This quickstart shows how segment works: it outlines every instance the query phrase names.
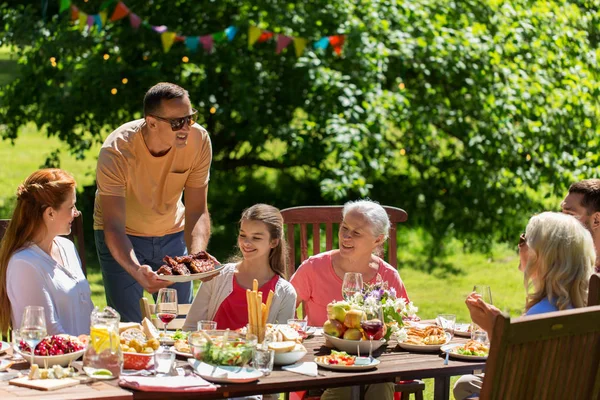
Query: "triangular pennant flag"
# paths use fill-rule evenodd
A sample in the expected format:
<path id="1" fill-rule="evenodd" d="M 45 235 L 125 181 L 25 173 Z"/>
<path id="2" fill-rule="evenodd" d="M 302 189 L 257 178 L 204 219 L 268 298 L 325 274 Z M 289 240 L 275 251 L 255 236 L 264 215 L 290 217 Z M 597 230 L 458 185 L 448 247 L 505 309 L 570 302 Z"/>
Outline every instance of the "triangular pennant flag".
<path id="1" fill-rule="evenodd" d="M 202 36 L 199 38 L 201 42 L 206 53 L 211 53 L 213 49 L 213 39 L 212 35 L 204 35 L 206 36 Z"/>
<path id="2" fill-rule="evenodd" d="M 130 13 L 129 16 L 131 26 L 135 29 L 138 29 L 141 23 L 141 18 L 137 15 L 134 13 Z"/>
<path id="3" fill-rule="evenodd" d="M 71 19 L 72 21 L 77 20 L 79 15 L 79 11 L 77 7 L 72 5 L 71 8 Z"/>
<path id="4" fill-rule="evenodd" d="M 254 26 L 250 26 L 249 28 L 248 37 L 248 44 L 250 48 L 258 39 L 261 35 L 263 31 L 259 28 Z"/>
<path id="5" fill-rule="evenodd" d="M 87 20 L 88 16 L 85 12 L 81 11 L 80 11 L 78 16 L 79 22 L 79 29 L 80 31 L 84 29 L 87 23 Z"/>
<path id="6" fill-rule="evenodd" d="M 288 36 L 283 35 L 279 34 L 281 35 L 278 35 L 277 40 L 276 54 L 280 54 L 283 49 L 284 49 L 292 42 L 293 38 Z"/>
<path id="7" fill-rule="evenodd" d="M 229 26 L 229 27 L 225 29 L 225 32 L 229 41 L 232 41 L 237 33 L 238 29 L 237 27 L 233 26 Z"/>
<path id="8" fill-rule="evenodd" d="M 197 50 L 199 43 L 199 38 L 198 36 L 195 36 L 191 37 L 186 37 L 185 40 L 185 46 L 193 53 L 195 53 Z"/>
<path id="9" fill-rule="evenodd" d="M 213 39 L 215 43 L 220 43 L 224 41 L 227 37 L 225 32 L 223 30 L 222 32 L 218 32 L 212 35 Z"/>
<path id="10" fill-rule="evenodd" d="M 167 31 L 167 26 L 163 25 L 159 26 L 152 26 L 152 29 L 156 32 L 160 34 L 161 34 Z"/>
<path id="11" fill-rule="evenodd" d="M 177 36 L 175 32 L 163 32 L 161 35 L 161 40 L 163 45 L 163 49 L 165 53 L 169 52 L 170 49 L 173 44 L 174 41 L 176 36 Z"/>
<path id="12" fill-rule="evenodd" d="M 263 31 L 257 41 L 260 43 L 264 42 L 268 40 L 274 36 L 273 32 Z"/>
<path id="13" fill-rule="evenodd" d="M 93 16 L 94 18 L 95 23 L 98 28 L 98 30 L 101 30 L 103 26 L 102 20 L 100 15 L 98 14 L 97 14 Z"/>
<path id="14" fill-rule="evenodd" d="M 343 45 L 344 45 L 345 40 L 345 36 L 343 35 L 334 35 L 336 36 L 331 36 L 329 37 L 329 41 L 337 55 L 341 55 Z"/>
<path id="15" fill-rule="evenodd" d="M 69 0 L 60 0 L 60 4 L 59 13 L 61 13 L 66 10 L 69 9 L 70 4 L 71 6 L 71 1 Z"/>
<path id="16" fill-rule="evenodd" d="M 296 55 L 297 57 L 301 57 L 305 48 L 307 44 L 307 40 L 303 38 L 293 38 Z"/>
<path id="17" fill-rule="evenodd" d="M 184 42 L 186 38 L 187 37 L 183 36 L 178 35 L 176 36 L 174 41 L 177 42 Z"/>
<path id="18" fill-rule="evenodd" d="M 314 47 L 317 49 L 325 49 L 328 47 L 329 43 L 329 37 L 324 37 L 314 43 Z"/>
<path id="19" fill-rule="evenodd" d="M 94 15 L 89 15 L 88 14 L 86 23 L 89 29 L 91 29 L 94 24 L 95 20 L 95 19 Z"/>
<path id="20" fill-rule="evenodd" d="M 98 15 L 99 15 L 102 25 L 103 26 L 105 26 L 108 15 L 107 11 L 100 11 Z"/>
<path id="21" fill-rule="evenodd" d="M 127 16 L 130 12 L 130 11 L 126 5 L 121 1 L 119 1 L 119 2 L 115 8 L 111 17 L 110 20 L 114 22 L 115 21 L 119 20 Z"/>

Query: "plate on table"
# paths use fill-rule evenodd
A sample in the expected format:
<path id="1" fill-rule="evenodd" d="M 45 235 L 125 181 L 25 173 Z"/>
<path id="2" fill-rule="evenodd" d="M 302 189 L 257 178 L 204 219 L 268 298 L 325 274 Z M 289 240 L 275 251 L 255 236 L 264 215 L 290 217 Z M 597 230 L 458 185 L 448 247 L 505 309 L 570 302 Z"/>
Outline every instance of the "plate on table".
<path id="1" fill-rule="evenodd" d="M 352 340 L 342 339 L 322 333 L 326 340 L 337 349 L 345 352 L 349 354 L 357 354 L 359 349 L 361 354 L 369 354 L 370 346 L 370 340 Z M 373 340 L 373 352 L 386 344 L 386 340 L 382 338 L 381 340 Z"/>
<path id="2" fill-rule="evenodd" d="M 158 278 L 165 281 L 173 282 L 177 283 L 182 282 L 188 282 L 209 277 L 216 275 L 225 267 L 222 265 L 216 265 L 213 270 L 202 273 L 193 274 L 187 275 L 158 275 Z"/>
<path id="3" fill-rule="evenodd" d="M 8 350 L 11 346 L 9 343 L 2 341 L 0 341 L 0 354 L 2 354 Z"/>
<path id="4" fill-rule="evenodd" d="M 306 332 L 305 332 L 307 336 L 306 335 L 306 339 L 311 338 L 311 337 L 316 336 L 315 335 L 317 331 L 317 327 L 309 327 L 311 326 L 307 327 Z"/>
<path id="5" fill-rule="evenodd" d="M 178 351 L 174 346 L 171 346 L 169 349 L 175 353 L 175 354 L 185 358 L 193 358 L 193 354 L 190 352 L 191 353 L 182 352 Z"/>
<path id="6" fill-rule="evenodd" d="M 262 377 L 263 373 L 256 369 L 250 367 L 228 366 L 218 366 L 207 364 L 195 359 L 188 359 L 189 365 L 193 368 L 194 372 L 205 380 L 217 383 L 246 383 L 255 381 Z"/>
<path id="7" fill-rule="evenodd" d="M 471 336 L 471 332 L 470 328 L 471 324 L 467 323 L 456 323 L 455 328 L 454 334 L 457 336 L 461 337 L 470 338 Z"/>
<path id="8" fill-rule="evenodd" d="M 398 342 L 398 345 L 402 348 L 409 351 L 420 352 L 436 352 L 440 350 L 442 346 L 447 345 L 451 339 L 451 335 L 448 333 L 446 333 L 446 342 L 438 344 L 418 344 L 402 342 Z"/>
<path id="9" fill-rule="evenodd" d="M 53 356 L 34 356 L 34 363 L 43 368 L 55 365 L 66 366 L 71 362 L 76 360 L 81 357 L 85 353 L 85 349 L 75 352 L 61 355 Z M 31 362 L 31 352 L 24 352 L 19 349 L 14 350 L 23 357 L 27 362 Z"/>
<path id="10" fill-rule="evenodd" d="M 371 359 L 369 364 L 353 365 L 328 364 L 328 360 L 330 356 L 319 356 L 315 358 L 315 362 L 318 366 L 329 369 L 333 370 L 356 371 L 367 370 L 375 368 L 380 364 L 380 360 L 373 358 Z"/>
<path id="11" fill-rule="evenodd" d="M 471 361 L 486 361 L 488 357 L 487 355 L 485 356 L 468 355 L 456 353 L 456 349 L 465 346 L 461 344 L 448 344 L 441 347 L 441 351 L 445 353 L 449 353 L 449 357 L 455 359 Z"/>

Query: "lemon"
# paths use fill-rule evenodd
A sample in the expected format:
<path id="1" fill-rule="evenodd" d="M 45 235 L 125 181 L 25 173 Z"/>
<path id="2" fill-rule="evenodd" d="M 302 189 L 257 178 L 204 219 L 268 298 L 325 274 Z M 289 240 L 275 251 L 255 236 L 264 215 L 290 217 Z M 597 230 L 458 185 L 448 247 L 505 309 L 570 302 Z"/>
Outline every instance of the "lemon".
<path id="1" fill-rule="evenodd" d="M 113 375 L 112 372 L 106 369 L 101 369 L 94 371 L 92 375 L 103 376 L 111 376 Z"/>
<path id="2" fill-rule="evenodd" d="M 99 354 L 106 350 L 116 351 L 120 344 L 120 340 L 118 335 L 115 331 L 110 332 L 107 328 L 96 327 L 92 327 L 90 333 L 90 341 L 96 353 Z"/>

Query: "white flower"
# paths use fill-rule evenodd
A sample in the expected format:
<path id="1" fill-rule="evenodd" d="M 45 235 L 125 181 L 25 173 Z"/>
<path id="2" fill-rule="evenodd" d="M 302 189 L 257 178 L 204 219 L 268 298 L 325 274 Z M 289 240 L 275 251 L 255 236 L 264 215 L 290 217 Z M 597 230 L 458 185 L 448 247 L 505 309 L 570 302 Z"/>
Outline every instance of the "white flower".
<path id="1" fill-rule="evenodd" d="M 399 342 L 403 342 L 407 340 L 408 336 L 406 330 L 403 328 L 397 328 L 396 326 L 396 330 L 393 330 L 393 334 L 395 335 L 397 341 Z"/>

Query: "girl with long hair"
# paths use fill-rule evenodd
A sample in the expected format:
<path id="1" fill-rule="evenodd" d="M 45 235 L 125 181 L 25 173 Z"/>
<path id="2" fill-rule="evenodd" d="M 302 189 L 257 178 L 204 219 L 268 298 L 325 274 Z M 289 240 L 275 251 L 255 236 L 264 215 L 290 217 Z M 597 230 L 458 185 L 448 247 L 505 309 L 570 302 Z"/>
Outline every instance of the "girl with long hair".
<path id="1" fill-rule="evenodd" d="M 80 260 L 74 245 L 71 241 L 58 235 L 69 235 L 73 221 L 79 214 L 75 206 L 76 196 L 76 183 L 71 175 L 61 169 L 42 169 L 33 173 L 18 187 L 16 207 L 0 245 L 0 307 L 3 311 L 0 315 L 0 332 L 6 332 L 11 328 L 19 329 L 24 308 L 29 305 L 44 306 L 48 335 L 65 333 L 75 335 L 89 333 L 90 321 L 90 314 L 93 308 L 90 287 L 83 273 Z"/>
<path id="2" fill-rule="evenodd" d="M 246 294 L 246 289 L 252 289 L 254 279 L 258 279 L 258 285 L 263 297 L 262 303 L 266 303 L 269 291 L 273 289 L 274 295 L 270 312 L 267 321 L 271 323 L 286 323 L 288 319 L 293 318 L 295 310 L 296 296 L 294 289 L 285 277 L 287 248 L 283 233 L 283 219 L 278 209 L 267 204 L 257 204 L 243 211 L 237 244 L 242 256 L 234 262 L 226 264 L 218 276 L 200 286 L 184 324 L 184 331 L 196 330 L 197 322 L 201 320 L 215 320 L 219 329 L 237 329 L 243 327 L 248 323 Z"/>

